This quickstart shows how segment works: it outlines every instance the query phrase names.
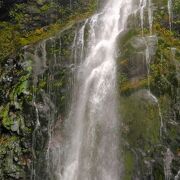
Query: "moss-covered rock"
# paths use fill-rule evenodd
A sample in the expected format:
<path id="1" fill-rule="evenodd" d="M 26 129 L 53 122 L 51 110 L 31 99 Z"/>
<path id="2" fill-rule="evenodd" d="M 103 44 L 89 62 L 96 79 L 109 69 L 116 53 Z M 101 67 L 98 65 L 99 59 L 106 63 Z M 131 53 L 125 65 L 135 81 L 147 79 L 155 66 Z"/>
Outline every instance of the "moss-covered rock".
<path id="1" fill-rule="evenodd" d="M 180 50 L 177 27 L 178 27 L 177 17 L 178 17 L 177 11 L 178 5 L 177 1 L 173 1 L 173 13 L 175 18 L 172 21 L 172 29 L 170 29 L 167 5 L 167 1 L 161 1 L 153 1 L 153 36 L 149 36 L 148 17 L 147 9 L 144 10 L 144 34 L 142 38 L 142 30 L 140 26 L 140 20 L 134 17 L 130 17 L 129 22 L 133 20 L 136 21 L 129 25 L 127 30 L 120 39 L 119 48 L 120 48 L 120 52 L 118 60 L 118 86 L 120 93 L 120 109 L 119 107 L 122 123 L 122 136 L 125 142 L 124 143 L 125 179 L 146 179 L 150 178 L 155 179 L 163 179 L 167 178 L 164 169 L 167 165 L 164 160 L 166 157 L 168 148 L 173 154 L 173 159 L 169 168 L 172 173 L 172 179 L 178 174 L 178 163 L 179 157 L 177 154 L 179 145 L 179 111 L 177 107 L 180 96 L 179 85 L 179 67 L 180 59 L 179 54 Z M 139 21 L 139 26 L 137 25 Z"/>

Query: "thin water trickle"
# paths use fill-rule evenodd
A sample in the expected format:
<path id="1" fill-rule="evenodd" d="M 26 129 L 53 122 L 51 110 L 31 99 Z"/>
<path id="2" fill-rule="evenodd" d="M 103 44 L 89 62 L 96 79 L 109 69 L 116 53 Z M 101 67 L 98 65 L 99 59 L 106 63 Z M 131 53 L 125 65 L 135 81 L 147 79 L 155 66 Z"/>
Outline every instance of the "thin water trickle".
<path id="1" fill-rule="evenodd" d="M 152 0 L 148 0 L 148 13 L 149 27 L 150 35 L 152 35 L 153 21 L 153 13 L 152 4 Z"/>
<path id="2" fill-rule="evenodd" d="M 159 131 L 160 135 L 160 138 L 162 138 L 163 132 L 164 128 L 165 130 L 163 119 L 162 113 L 159 101 L 152 93 L 149 89 L 148 93 L 149 95 L 154 101 L 157 105 L 159 114 L 160 122 L 160 133 Z"/>
<path id="3" fill-rule="evenodd" d="M 52 46 L 53 54 L 54 58 L 53 56 L 54 63 L 54 67 L 55 66 L 57 65 L 57 61 L 56 48 L 56 39 L 52 39 L 51 42 L 52 40 Z"/>
<path id="4" fill-rule="evenodd" d="M 33 84 L 34 88 L 38 87 L 37 86 L 38 79 L 38 75 L 43 73 L 45 68 L 46 68 L 46 49 L 46 41 L 43 41 L 43 42 L 35 47 L 34 53 L 33 55 L 35 63 L 33 70 Z M 35 109 L 35 113 L 36 117 L 35 126 L 32 136 L 32 152 L 35 160 L 36 158 L 36 153 L 34 148 L 36 147 L 36 142 L 37 144 L 36 137 L 37 133 L 41 127 L 40 121 L 39 118 L 39 113 L 38 104 L 36 102 L 36 96 L 35 89 L 33 91 L 33 105 Z M 31 180 L 35 180 L 36 178 L 36 171 L 34 161 L 32 165 L 31 176 Z M 41 56 L 40 58 L 39 54 L 39 50 L 41 53 L 40 52 Z"/>
<path id="5" fill-rule="evenodd" d="M 39 111 L 40 105 L 41 104 L 37 103 L 37 97 L 36 90 L 38 82 L 38 76 L 42 76 L 45 71 L 47 68 L 47 58 L 46 43 L 46 39 L 36 46 L 35 47 L 34 51 L 32 54 L 25 50 L 25 53 L 24 58 L 27 59 L 32 58 L 34 62 L 33 63 L 33 70 L 32 74 L 33 78 L 33 96 L 32 105 L 34 106 L 35 110 L 35 116 L 36 118 L 34 124 L 34 130 L 32 134 L 32 148 L 33 158 L 36 159 L 37 157 L 35 149 L 37 145 L 37 135 L 41 130 L 40 115 Z M 31 175 L 31 180 L 35 180 L 37 177 L 35 165 L 35 161 L 34 160 L 32 164 Z"/>
<path id="6" fill-rule="evenodd" d="M 85 31 L 86 25 L 88 21 L 88 19 L 87 19 L 82 27 L 80 31 L 80 38 L 79 38 L 81 46 L 80 60 L 80 65 L 82 63 L 84 56 L 84 49 L 85 43 L 84 45 L 85 41 L 84 43 L 85 36 L 84 38 L 85 34 Z"/>
<path id="7" fill-rule="evenodd" d="M 144 11 L 147 5 L 147 0 L 140 0 L 140 13 L 141 25 L 142 33 L 142 37 L 144 34 Z"/>
<path id="8" fill-rule="evenodd" d="M 151 56 L 156 52 L 157 38 L 155 35 L 150 35 L 152 36 L 143 37 L 143 40 L 146 48 L 145 49 L 145 53 L 144 51 L 145 57 L 145 59 L 147 71 L 147 77 L 148 93 L 149 97 L 151 97 L 153 101 L 157 104 L 158 110 L 160 121 L 160 131 L 159 129 L 160 138 L 162 138 L 163 132 L 164 131 L 166 131 L 165 125 L 164 124 L 162 112 L 161 107 L 159 101 L 155 95 L 151 92 L 150 82 L 150 78 L 151 72 L 150 73 Z"/>
<path id="9" fill-rule="evenodd" d="M 172 26 L 173 15 L 172 6 L 172 0 L 168 0 L 168 5 L 167 3 L 168 8 L 169 20 L 169 26 L 171 32 Z"/>

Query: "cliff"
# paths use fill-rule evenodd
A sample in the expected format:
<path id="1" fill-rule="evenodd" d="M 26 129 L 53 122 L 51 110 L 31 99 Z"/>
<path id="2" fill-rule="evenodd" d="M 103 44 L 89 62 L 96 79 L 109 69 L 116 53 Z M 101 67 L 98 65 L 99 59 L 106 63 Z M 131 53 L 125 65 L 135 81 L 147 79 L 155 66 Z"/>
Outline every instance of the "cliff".
<path id="1" fill-rule="evenodd" d="M 58 1 L 40 0 L 32 1 L 1 1 L 0 28 L 0 163 L 0 179 L 4 180 L 23 179 L 30 179 L 34 177 L 38 179 L 50 179 L 55 170 L 56 161 L 52 156 L 51 151 L 58 150 L 54 136 L 62 140 L 61 133 L 57 137 L 57 132 L 62 132 L 64 119 L 70 106 L 74 70 L 82 48 L 77 40 L 80 36 L 79 32 L 84 24 L 86 19 L 92 15 L 100 5 L 94 0 L 75 0 L 69 2 L 65 0 Z M 179 70 L 180 66 L 179 17 L 180 5 L 178 1 L 153 0 L 147 2 L 145 8 L 142 3 L 140 10 L 129 17 L 127 30 L 119 37 L 118 42 L 117 62 L 118 68 L 117 74 L 118 78 L 117 83 L 119 102 L 118 110 L 121 123 L 121 138 L 122 154 L 124 161 L 124 179 L 150 179 L 159 180 L 179 178 L 180 156 L 180 89 L 179 85 L 180 81 Z M 83 31 L 84 44 L 88 38 L 88 24 Z M 53 139 L 50 150 L 48 143 L 49 139 Z"/>

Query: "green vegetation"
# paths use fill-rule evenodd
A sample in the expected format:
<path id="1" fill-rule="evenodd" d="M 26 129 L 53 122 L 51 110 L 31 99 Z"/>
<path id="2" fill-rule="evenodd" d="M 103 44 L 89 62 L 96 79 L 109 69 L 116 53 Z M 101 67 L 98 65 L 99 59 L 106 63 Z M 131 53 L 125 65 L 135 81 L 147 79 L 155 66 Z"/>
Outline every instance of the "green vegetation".
<path id="1" fill-rule="evenodd" d="M 134 167 L 134 156 L 132 152 L 126 149 L 126 150 L 123 155 L 124 159 L 124 163 L 125 173 L 124 180 L 131 180 L 133 176 L 134 171 L 133 173 Z"/>
<path id="2" fill-rule="evenodd" d="M 41 40 L 49 38 L 66 29 L 74 24 L 87 18 L 92 15 L 96 8 L 96 0 L 90 0 L 89 2 L 83 3 L 75 10 L 71 10 L 67 7 L 58 6 L 57 4 L 53 3 L 47 3 L 37 2 L 37 4 L 33 2 L 29 4 L 28 9 L 26 4 L 16 4 L 10 12 L 11 19 L 7 22 L 0 21 L 0 61 L 1 61 L 13 54 L 17 53 L 20 48 L 24 46 L 36 43 Z M 43 23 L 42 21 L 48 19 L 48 21 Z"/>

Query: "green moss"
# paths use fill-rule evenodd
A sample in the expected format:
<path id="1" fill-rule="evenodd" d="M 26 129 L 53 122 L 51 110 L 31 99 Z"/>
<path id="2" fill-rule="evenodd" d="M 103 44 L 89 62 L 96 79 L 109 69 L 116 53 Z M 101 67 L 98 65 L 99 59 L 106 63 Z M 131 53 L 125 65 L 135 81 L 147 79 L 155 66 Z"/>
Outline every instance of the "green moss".
<path id="1" fill-rule="evenodd" d="M 138 163 L 140 167 L 137 169 L 142 170 L 140 178 L 146 179 L 144 171 L 148 170 L 144 163 L 144 160 L 151 162 L 152 158 L 154 162 L 152 172 L 154 178 L 160 180 L 164 180 L 163 157 L 160 156 L 164 149 L 156 149 L 156 147 L 164 147 L 168 146 L 176 155 L 178 147 L 179 128 L 178 123 L 179 113 L 176 109 L 179 98 L 179 94 L 178 65 L 180 61 L 180 46 L 178 30 L 178 18 L 179 16 L 176 9 L 178 9 L 177 1 L 173 1 L 173 12 L 174 16 L 172 24 L 172 30 L 169 29 L 169 17 L 167 11 L 167 1 L 163 0 L 158 1 L 154 0 L 154 6 L 158 9 L 154 11 L 153 34 L 157 35 L 158 41 L 156 49 L 156 54 L 151 57 L 149 82 L 152 94 L 158 99 L 159 109 L 156 103 L 151 102 L 142 96 L 138 95 L 139 90 L 148 88 L 148 81 L 145 74 L 138 74 L 132 77 L 131 76 L 131 67 L 133 66 L 136 59 L 136 54 L 140 52 L 144 52 L 143 49 L 134 49 L 131 45 L 131 39 L 135 38 L 141 35 L 141 29 L 136 28 L 135 33 L 126 34 L 121 44 L 119 44 L 122 51 L 118 60 L 118 65 L 120 66 L 118 74 L 119 78 L 118 83 L 120 92 L 122 96 L 120 99 L 121 104 L 120 107 L 120 113 L 123 121 L 122 134 L 131 149 L 132 149 L 137 153 Z M 132 171 L 132 166 L 133 160 L 129 154 L 128 150 L 125 150 L 124 161 L 125 159 L 125 179 L 133 179 L 134 175 L 138 173 Z M 162 139 L 160 137 L 160 123 L 161 119 L 160 116 L 162 116 L 164 126 Z M 148 24 L 144 24 L 144 35 L 149 36 Z M 178 166 L 173 166 L 174 170 L 178 171 Z M 143 56 L 137 56 L 138 60 L 143 59 Z M 132 70 L 132 71 L 137 68 L 136 63 Z M 139 150 L 144 153 L 140 155 Z M 146 14 L 144 17 L 146 23 Z"/>
<path id="2" fill-rule="evenodd" d="M 61 31 L 65 31 L 63 30 L 70 28 L 71 26 L 79 21 L 83 21 L 81 20 L 85 19 L 90 16 L 92 12 L 88 12 L 80 15 L 79 14 L 76 16 L 74 15 L 70 17 L 69 18 L 66 22 L 62 23 L 56 23 L 49 26 L 48 29 L 43 28 L 39 29 L 35 29 L 37 30 L 28 34 L 24 37 L 20 38 L 20 44 L 23 46 L 28 45 L 34 43 L 36 43 L 41 40 L 46 39 L 55 35 Z"/>
<path id="3" fill-rule="evenodd" d="M 44 4 L 40 9 L 41 12 L 44 13 L 50 9 L 51 8 L 51 4 Z"/>
<path id="4" fill-rule="evenodd" d="M 30 94 L 28 88 L 28 82 L 31 70 L 31 69 L 27 67 L 27 71 L 23 70 L 25 71 L 20 70 L 18 71 L 13 70 L 13 73 L 16 72 L 16 75 L 20 75 L 19 79 L 16 79 L 16 84 L 10 87 L 6 87 L 8 88 L 6 91 L 6 95 L 8 95 L 8 101 L 1 106 L 0 113 L 0 115 L 2 119 L 2 123 L 3 127 L 10 131 L 19 133 L 21 129 L 24 133 L 26 131 L 24 123 L 24 120 L 22 112 L 19 112 L 23 110 L 23 103 L 26 101 L 30 100 Z"/>
<path id="5" fill-rule="evenodd" d="M 28 94 L 28 80 L 30 75 L 28 74 L 24 76 L 22 76 L 19 80 L 19 81 L 15 86 L 12 91 L 10 95 L 10 98 L 12 102 L 17 102 L 18 100 L 18 96 L 22 93 L 26 94 L 27 92 Z"/>
<path id="6" fill-rule="evenodd" d="M 8 105 L 2 109 L 1 114 L 2 120 L 2 124 L 6 129 L 10 130 L 12 125 L 14 124 L 14 123 L 13 119 L 9 116 L 9 105 Z"/>
<path id="7" fill-rule="evenodd" d="M 2 156 L 6 154 L 8 151 L 8 149 L 11 149 L 14 143 L 18 142 L 19 140 L 17 136 L 13 136 L 9 137 L 10 136 L 5 136 L 1 135 L 0 138 L 0 156 L 2 159 Z"/>
<path id="8" fill-rule="evenodd" d="M 123 94 L 129 94 L 139 89 L 140 89 L 144 88 L 148 86 L 148 80 L 146 79 L 139 80 L 135 81 L 131 81 L 133 82 L 126 80 L 128 79 L 123 79 L 125 80 L 120 80 L 121 82 L 119 86 L 121 87 L 119 88 L 122 95 Z"/>
<path id="9" fill-rule="evenodd" d="M 21 26 L 23 21 L 25 20 L 25 13 L 24 15 L 23 10 L 27 8 L 28 7 L 24 4 L 16 4 L 15 7 L 14 6 L 10 12 L 10 16 L 11 16 L 13 21 L 17 23 L 17 24 Z"/>
<path id="10" fill-rule="evenodd" d="M 127 59 L 131 53 L 132 55 L 135 50 L 132 47 L 131 43 L 130 42 L 131 39 L 137 35 L 138 35 L 138 31 L 135 29 L 131 29 L 129 30 L 121 37 L 120 38 L 118 41 L 119 50 L 120 48 L 121 50 L 121 54 L 119 60 L 118 58 L 118 63 L 121 63 L 122 59 L 122 57 L 125 59 Z"/>
<path id="11" fill-rule="evenodd" d="M 4 59 L 10 55 L 11 54 L 15 52 L 19 47 L 19 41 L 18 43 L 19 34 L 16 30 L 16 26 L 12 25 L 9 23 L 4 22 L 0 22 L 0 61 Z"/>
<path id="12" fill-rule="evenodd" d="M 159 39 L 155 58 L 154 62 L 150 65 L 151 71 L 151 75 L 152 79 L 151 86 L 154 94 L 159 96 L 160 95 L 167 94 L 171 96 L 172 94 L 172 88 L 177 88 L 178 84 L 177 79 L 177 69 L 176 65 L 180 59 L 178 56 L 178 53 L 175 52 L 175 56 L 173 58 L 172 46 L 178 52 L 180 48 L 180 44 L 178 39 L 175 37 L 173 35 L 170 31 L 165 28 L 162 27 L 158 24 L 154 24 L 155 31 L 159 37 Z"/>
<path id="13" fill-rule="evenodd" d="M 20 139 L 16 136 L 0 136 L 0 158 L 2 163 L 0 165 L 1 173 L 2 173 L 0 177 L 3 178 L 1 179 L 7 178 L 3 176 L 3 172 L 4 173 L 8 174 L 8 177 L 10 177 L 14 179 L 22 178 L 23 174 L 22 170 L 20 167 L 21 162 L 20 162 L 20 158 L 21 158 L 23 154 L 22 153 L 22 149 L 20 146 Z M 18 165 L 16 162 L 16 161 L 19 161 Z"/>
<path id="14" fill-rule="evenodd" d="M 146 149 L 147 149 L 152 145 L 150 144 L 155 144 L 159 142 L 159 134 L 160 120 L 158 112 L 157 105 L 149 103 L 144 98 L 137 94 L 136 95 L 128 97 L 124 97 L 120 99 L 121 101 L 120 112 L 122 116 L 123 122 L 124 122 L 123 135 L 131 145 L 132 147 L 136 148 L 140 147 Z"/>
<path id="15" fill-rule="evenodd" d="M 2 123 L 3 127 L 10 131 L 15 132 L 17 132 L 19 135 L 20 128 L 24 133 L 26 132 L 28 133 L 29 132 L 27 128 L 25 128 L 24 121 L 24 120 L 21 114 L 11 112 L 9 108 L 10 108 L 10 107 L 9 103 L 7 106 L 3 108 L 0 114 L 2 119 Z"/>
<path id="16" fill-rule="evenodd" d="M 49 25 L 45 27 L 38 27 L 33 30 L 22 30 L 24 27 L 23 23 L 27 23 L 28 24 L 30 20 L 26 20 L 26 16 L 29 16 L 23 12 L 27 9 L 26 4 L 20 4 L 16 5 L 14 9 L 12 10 L 10 14 L 12 18 L 16 23 L 17 21 L 16 25 L 6 22 L 0 22 L 0 61 L 1 61 L 17 51 L 20 48 L 24 46 L 36 43 L 39 41 L 46 39 L 55 35 L 61 31 L 65 31 L 64 30 L 69 28 L 70 27 L 74 24 L 87 18 L 92 15 L 95 10 L 96 6 L 96 1 L 92 0 L 88 4 L 86 9 L 82 10 L 83 9 L 78 9 L 71 14 L 65 13 L 66 14 L 66 18 L 61 21 L 54 22 L 53 24 L 49 23 Z M 40 9 L 41 13 L 47 11 L 51 8 L 56 9 L 53 4 L 49 3 L 51 4 L 44 4 Z M 36 20 L 31 20 L 34 21 Z"/>
<path id="17" fill-rule="evenodd" d="M 135 165 L 134 162 L 134 157 L 132 153 L 133 152 L 131 152 L 127 150 L 126 149 L 124 155 L 123 153 L 124 161 L 125 174 L 123 178 L 125 180 L 131 180 L 133 176 L 134 166 Z"/>

